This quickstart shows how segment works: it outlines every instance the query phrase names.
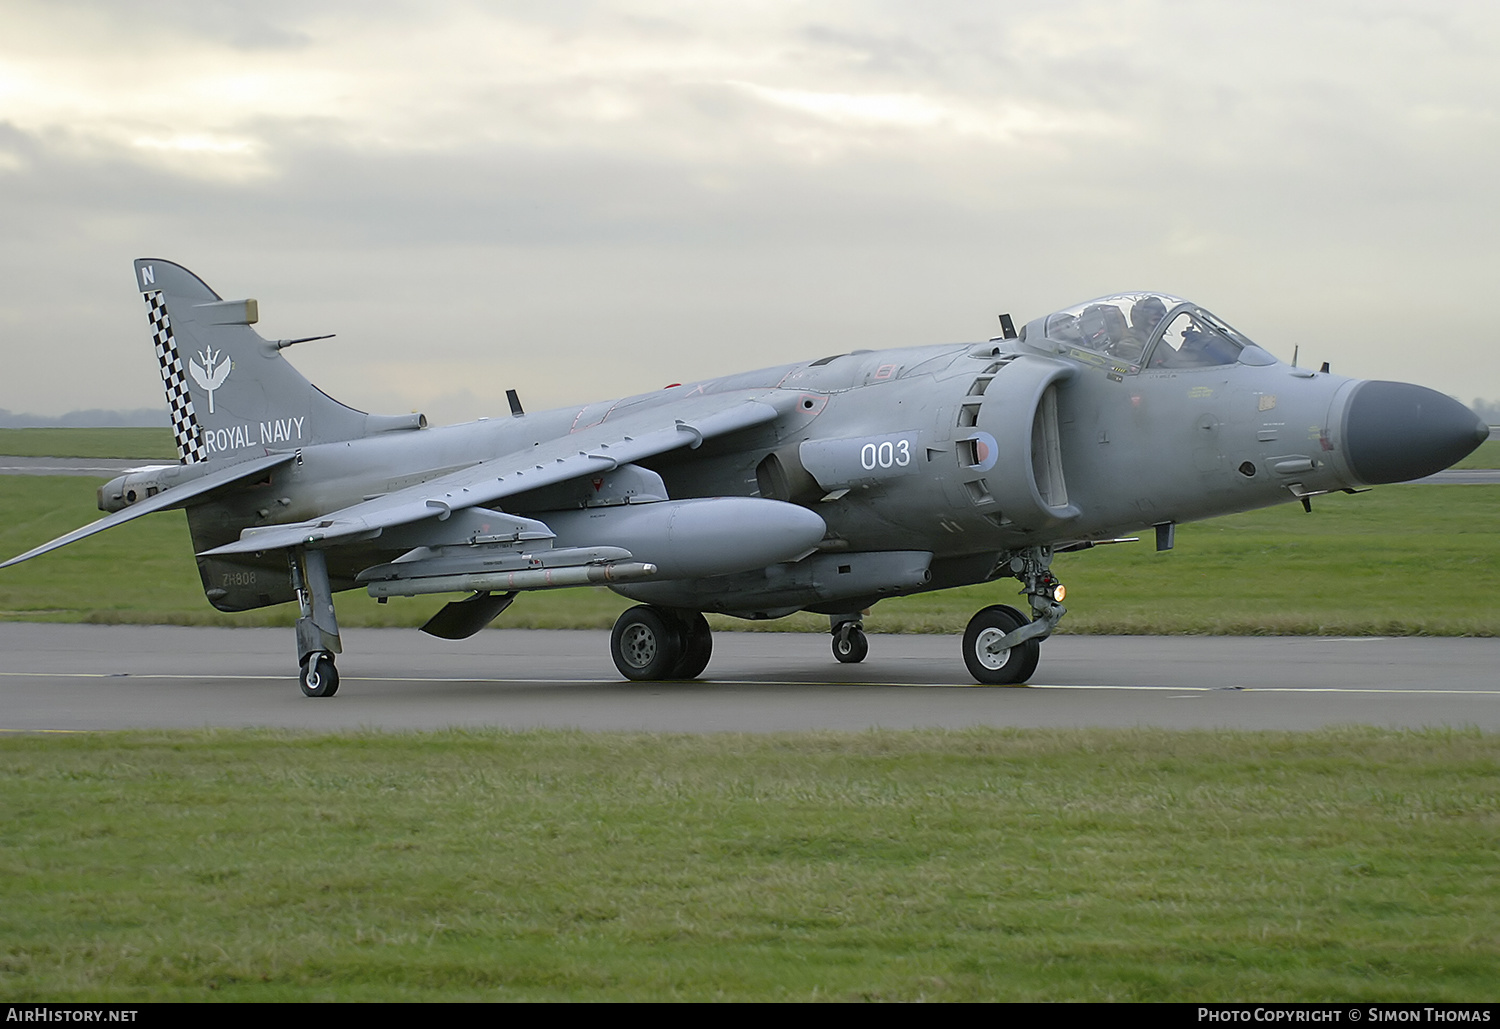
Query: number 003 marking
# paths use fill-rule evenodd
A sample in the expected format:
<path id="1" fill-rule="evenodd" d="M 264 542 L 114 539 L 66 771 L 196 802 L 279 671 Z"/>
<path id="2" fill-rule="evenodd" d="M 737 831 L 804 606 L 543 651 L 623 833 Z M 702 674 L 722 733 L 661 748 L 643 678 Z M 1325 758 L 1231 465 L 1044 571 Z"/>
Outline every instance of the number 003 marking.
<path id="1" fill-rule="evenodd" d="M 861 450 L 861 465 L 866 470 L 873 470 L 877 468 L 907 467 L 911 460 L 909 439 L 893 441 L 886 440 L 878 444 L 872 442 L 864 444 Z"/>

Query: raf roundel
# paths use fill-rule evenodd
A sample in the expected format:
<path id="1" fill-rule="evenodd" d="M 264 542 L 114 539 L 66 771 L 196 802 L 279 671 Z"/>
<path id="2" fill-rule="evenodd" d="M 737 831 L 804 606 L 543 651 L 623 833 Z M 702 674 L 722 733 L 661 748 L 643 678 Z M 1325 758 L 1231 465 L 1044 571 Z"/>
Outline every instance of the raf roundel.
<path id="1" fill-rule="evenodd" d="M 997 462 L 999 451 L 998 444 L 994 436 L 986 432 L 980 432 L 973 435 L 972 440 L 977 461 L 973 468 L 979 471 L 987 471 L 993 468 Z"/>

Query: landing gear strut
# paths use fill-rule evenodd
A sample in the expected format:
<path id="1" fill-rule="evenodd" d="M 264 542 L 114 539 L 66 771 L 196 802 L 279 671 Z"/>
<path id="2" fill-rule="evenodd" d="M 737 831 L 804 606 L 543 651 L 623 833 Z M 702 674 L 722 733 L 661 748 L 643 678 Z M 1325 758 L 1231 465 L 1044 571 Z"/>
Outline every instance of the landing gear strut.
<path id="1" fill-rule="evenodd" d="M 701 612 L 670 610 L 647 605 L 639 605 L 628 610 L 617 620 L 611 634 L 611 655 L 619 672 L 627 678 L 636 681 L 649 681 L 696 678 L 706 667 L 712 655 L 712 635 L 710 627 Z"/>
<path id="2" fill-rule="evenodd" d="M 307 697 L 330 697 L 338 691 L 339 679 L 333 656 L 342 650 L 324 552 L 319 550 L 297 549 L 290 554 L 291 579 L 298 598 L 300 615 L 296 623 L 296 631 L 301 689 Z"/>
<path id="3" fill-rule="evenodd" d="M 868 640 L 863 630 L 861 616 L 831 616 L 832 650 L 835 657 L 840 663 L 856 664 L 862 662 L 868 654 Z"/>
<path id="4" fill-rule="evenodd" d="M 970 620 L 964 636 L 963 651 L 965 663 L 974 679 L 985 684 L 1010 684 L 1023 682 L 1032 676 L 1039 660 L 1040 643 L 1048 637 L 1067 610 L 1061 603 L 1067 591 L 1049 570 L 1053 554 L 1050 547 L 1033 547 L 1013 555 L 1009 562 L 1009 573 L 1021 580 L 1034 617 L 1030 620 L 1014 607 L 998 605 L 983 609 Z"/>

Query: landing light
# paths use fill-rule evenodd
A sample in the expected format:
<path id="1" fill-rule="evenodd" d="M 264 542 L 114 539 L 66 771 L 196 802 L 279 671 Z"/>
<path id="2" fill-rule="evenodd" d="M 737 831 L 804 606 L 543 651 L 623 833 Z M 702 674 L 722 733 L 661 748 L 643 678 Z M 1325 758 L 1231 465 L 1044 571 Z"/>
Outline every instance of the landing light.
<path id="1" fill-rule="evenodd" d="M 1060 603 L 1065 599 L 1066 593 L 1066 587 L 1061 584 L 1057 584 L 1052 591 L 1052 599 L 1056 602 Z"/>

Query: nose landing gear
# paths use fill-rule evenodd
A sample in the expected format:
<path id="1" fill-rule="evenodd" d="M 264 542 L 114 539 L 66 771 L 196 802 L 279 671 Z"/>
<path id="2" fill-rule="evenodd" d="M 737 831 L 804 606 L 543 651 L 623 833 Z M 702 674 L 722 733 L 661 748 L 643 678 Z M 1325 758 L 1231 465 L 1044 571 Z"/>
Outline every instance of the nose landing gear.
<path id="1" fill-rule="evenodd" d="M 977 612 L 969 622 L 963 638 L 963 656 L 970 674 L 981 684 L 1007 684 L 1023 682 L 1033 673 L 1039 661 L 1040 643 L 1034 638 L 1022 640 L 1011 645 L 1005 641 L 1030 623 L 1021 612 L 1010 606 L 994 605 Z"/>
<path id="2" fill-rule="evenodd" d="M 1024 682 L 1033 674 L 1038 662 L 1041 641 L 1048 637 L 1066 612 L 1062 602 L 1067 590 L 1049 571 L 1053 554 L 1050 547 L 1033 547 L 1011 556 L 1008 572 L 1024 584 L 1034 618 L 1029 620 L 1019 611 L 1009 606 L 995 605 L 979 611 L 969 622 L 963 641 L 963 656 L 968 670 L 978 682 L 992 686 Z"/>

